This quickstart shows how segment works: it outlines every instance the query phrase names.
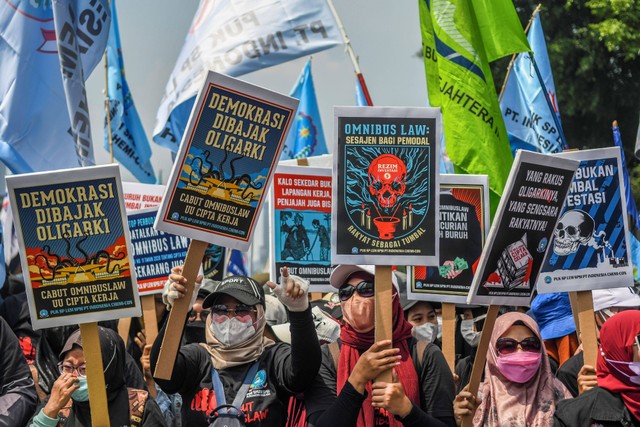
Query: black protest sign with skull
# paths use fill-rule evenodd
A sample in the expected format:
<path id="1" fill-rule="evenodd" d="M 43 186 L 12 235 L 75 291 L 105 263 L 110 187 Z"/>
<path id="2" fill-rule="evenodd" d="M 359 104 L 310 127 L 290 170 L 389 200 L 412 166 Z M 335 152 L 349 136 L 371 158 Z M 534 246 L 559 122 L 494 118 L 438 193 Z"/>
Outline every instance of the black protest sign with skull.
<path id="1" fill-rule="evenodd" d="M 475 274 L 467 302 L 473 304 L 529 306 L 535 283 L 562 207 L 569 190 L 573 176 L 579 162 L 526 151 L 518 151 L 503 194 L 478 267 Z"/>
<path id="2" fill-rule="evenodd" d="M 439 152 L 439 121 L 437 109 L 422 108 L 337 107 L 335 111 L 335 123 L 334 132 L 338 145 L 334 159 L 334 172 L 333 227 L 332 261 L 340 263 L 402 265 L 437 263 L 438 245 L 437 233 L 438 225 L 438 204 L 437 200 Z"/>
<path id="3" fill-rule="evenodd" d="M 575 291 L 627 286 L 633 286 L 633 268 L 630 261 L 629 246 L 627 235 L 626 201 L 623 192 L 621 159 L 618 147 L 564 153 L 560 156 L 581 161 L 580 166 L 577 170 L 551 242 L 551 247 L 543 264 L 537 285 L 540 293 L 566 291 Z"/>

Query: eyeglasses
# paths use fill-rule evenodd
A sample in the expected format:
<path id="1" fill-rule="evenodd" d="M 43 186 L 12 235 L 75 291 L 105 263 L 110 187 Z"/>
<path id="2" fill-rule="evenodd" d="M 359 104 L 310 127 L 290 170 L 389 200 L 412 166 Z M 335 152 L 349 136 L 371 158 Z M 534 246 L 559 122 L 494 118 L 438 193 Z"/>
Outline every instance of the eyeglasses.
<path id="1" fill-rule="evenodd" d="M 366 281 L 362 281 L 356 285 L 351 285 L 347 284 L 342 286 L 338 291 L 339 298 L 342 302 L 346 301 L 352 297 L 353 293 L 357 291 L 360 296 L 367 298 L 374 296 L 374 283 Z"/>
<path id="2" fill-rule="evenodd" d="M 87 370 L 86 369 L 86 365 L 84 364 L 79 366 L 75 366 L 62 363 L 64 362 L 59 362 L 57 365 L 59 370 L 61 374 L 72 374 L 75 372 L 77 372 L 78 377 L 86 377 Z"/>
<path id="3" fill-rule="evenodd" d="M 188 314 L 188 316 L 189 320 L 193 320 L 199 315 L 202 320 L 203 318 L 203 320 L 207 318 L 211 312 L 212 311 L 207 309 L 203 309 L 198 312 L 191 310 Z"/>
<path id="4" fill-rule="evenodd" d="M 211 312 L 216 315 L 221 316 L 229 316 L 233 312 L 237 316 L 247 316 L 257 312 L 257 310 L 245 304 L 239 304 L 234 308 L 230 308 L 223 304 L 219 304 L 211 306 Z"/>
<path id="5" fill-rule="evenodd" d="M 516 352 L 519 344 L 523 351 L 530 352 L 536 352 L 540 351 L 541 344 L 538 338 L 534 337 L 529 337 L 522 340 L 523 341 L 518 341 L 512 338 L 501 338 L 497 340 L 496 345 L 496 349 L 500 355 L 509 354 Z"/>

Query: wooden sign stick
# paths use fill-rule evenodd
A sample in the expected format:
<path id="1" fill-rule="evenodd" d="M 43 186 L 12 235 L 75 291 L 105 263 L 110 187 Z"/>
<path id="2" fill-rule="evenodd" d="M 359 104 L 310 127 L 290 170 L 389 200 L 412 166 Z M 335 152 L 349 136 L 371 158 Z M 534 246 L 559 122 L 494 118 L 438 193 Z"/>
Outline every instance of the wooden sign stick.
<path id="1" fill-rule="evenodd" d="M 575 326 L 579 341 L 581 342 L 579 331 L 580 331 L 579 321 L 578 312 L 579 314 L 578 301 L 578 297 L 577 292 L 568 292 Z"/>
<path id="2" fill-rule="evenodd" d="M 130 328 L 131 326 L 131 318 L 129 317 L 125 317 L 127 318 L 122 318 L 118 319 L 118 333 L 124 342 L 126 348 L 128 341 Z"/>
<path id="3" fill-rule="evenodd" d="M 109 427 L 110 425 L 103 365 L 102 356 L 97 324 L 96 322 L 80 324 L 81 335 L 83 352 L 87 369 L 87 382 L 89 395 L 91 419 L 93 427 Z"/>
<path id="4" fill-rule="evenodd" d="M 393 286 L 392 281 L 392 266 L 375 266 L 375 338 L 376 342 L 382 340 L 392 340 L 392 290 Z M 377 376 L 376 381 L 392 382 L 392 370 L 390 369 Z"/>
<path id="5" fill-rule="evenodd" d="M 477 396 L 481 378 L 485 368 L 486 358 L 489 347 L 491 337 L 494 326 L 500 306 L 496 305 L 489 305 L 486 317 L 481 334 L 480 341 L 478 345 L 468 387 L 469 392 L 475 396 Z M 473 415 L 466 415 L 462 421 L 462 427 L 472 427 Z"/>
<path id="6" fill-rule="evenodd" d="M 141 299 L 143 314 L 145 333 L 146 340 L 147 344 L 152 344 L 155 340 L 158 334 L 158 327 L 155 306 L 155 299 L 154 295 L 143 295 Z"/>
<path id="7" fill-rule="evenodd" d="M 452 373 L 455 371 L 455 304 L 451 303 L 442 303 L 442 350 L 448 365 Z"/>
<path id="8" fill-rule="evenodd" d="M 184 297 L 175 301 L 170 312 L 167 325 L 161 346 L 156 367 L 155 366 L 154 377 L 162 379 L 170 380 L 173 370 L 174 364 L 180 344 L 187 314 L 190 308 L 190 303 L 194 290 L 194 286 L 206 248 L 208 244 L 202 241 L 192 240 L 188 249 L 183 269 L 183 276 L 187 279 L 186 292 Z"/>
<path id="9" fill-rule="evenodd" d="M 580 329 L 579 328 L 583 348 L 584 364 L 587 365 L 596 366 L 598 347 L 595 319 L 593 309 L 592 291 L 577 291 L 578 307 L 578 313 Z"/>

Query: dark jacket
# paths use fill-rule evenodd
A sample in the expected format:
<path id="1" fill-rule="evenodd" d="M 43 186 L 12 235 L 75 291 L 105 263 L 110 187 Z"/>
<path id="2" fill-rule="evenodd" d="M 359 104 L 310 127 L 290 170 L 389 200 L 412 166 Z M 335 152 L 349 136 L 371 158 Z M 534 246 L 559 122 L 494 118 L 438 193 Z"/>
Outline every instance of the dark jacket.
<path id="1" fill-rule="evenodd" d="M 640 426 L 640 421 L 634 420 L 632 416 L 625 406 L 620 396 L 600 387 L 594 387 L 576 398 L 563 400 L 558 405 L 554 417 L 554 427 L 615 427 L 619 426 L 626 427 L 636 427 Z"/>

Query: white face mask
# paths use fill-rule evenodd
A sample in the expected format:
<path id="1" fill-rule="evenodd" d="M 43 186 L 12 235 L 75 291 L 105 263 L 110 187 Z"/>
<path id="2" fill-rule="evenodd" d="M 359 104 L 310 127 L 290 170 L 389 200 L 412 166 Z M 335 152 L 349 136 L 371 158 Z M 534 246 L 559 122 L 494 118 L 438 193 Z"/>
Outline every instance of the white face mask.
<path id="1" fill-rule="evenodd" d="M 424 323 L 424 324 L 413 327 L 412 333 L 415 338 L 420 341 L 424 341 L 430 343 L 434 342 L 438 334 L 438 325 L 428 322 Z"/>
<path id="2" fill-rule="evenodd" d="M 461 327 L 460 331 L 463 338 L 469 346 L 473 347 L 477 347 L 481 336 L 481 332 L 474 331 L 474 326 L 475 322 L 482 320 L 486 317 L 486 314 L 477 317 L 473 319 L 463 320 L 461 322 Z"/>
<path id="3" fill-rule="evenodd" d="M 437 339 L 441 340 L 442 338 L 442 318 L 441 316 L 437 316 Z"/>
<path id="4" fill-rule="evenodd" d="M 629 381 L 637 385 L 640 385 L 640 362 L 628 362 L 616 361 L 605 358 L 606 363 L 607 362 L 623 375 L 629 379 Z M 636 375 L 631 375 L 621 370 L 620 367 L 624 367 L 625 366 Z"/>
<path id="5" fill-rule="evenodd" d="M 237 317 L 229 318 L 226 316 L 221 316 L 227 318 L 220 322 L 214 317 L 212 320 L 210 327 L 212 333 L 217 340 L 225 347 L 232 347 L 245 342 L 252 338 L 255 334 L 256 330 L 251 318 L 250 316 L 244 323 Z"/>

